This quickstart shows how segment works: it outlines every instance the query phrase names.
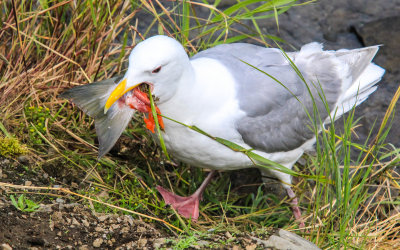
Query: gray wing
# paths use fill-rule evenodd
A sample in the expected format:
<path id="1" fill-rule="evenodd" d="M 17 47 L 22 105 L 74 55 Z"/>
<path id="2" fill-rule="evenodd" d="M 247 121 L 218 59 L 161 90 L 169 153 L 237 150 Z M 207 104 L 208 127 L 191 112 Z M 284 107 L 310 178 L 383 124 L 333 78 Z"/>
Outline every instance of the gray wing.
<path id="1" fill-rule="evenodd" d="M 207 57 L 219 60 L 228 67 L 236 80 L 237 88 L 237 96 L 241 110 L 245 111 L 247 116 L 237 121 L 236 126 L 245 143 L 256 149 L 271 153 L 275 152 L 292 150 L 300 146 L 308 140 L 314 137 L 314 126 L 328 117 L 328 110 L 333 110 L 341 92 L 342 78 L 338 75 L 331 55 L 326 54 L 310 57 L 305 64 L 300 60 L 294 61 L 305 79 L 306 83 L 301 79 L 280 50 L 265 48 L 253 45 L 243 44 L 231 44 L 218 46 L 200 53 L 194 58 Z M 294 57 L 297 53 L 291 53 L 290 57 Z M 250 67 L 247 63 L 255 67 Z"/>
<path id="2" fill-rule="evenodd" d="M 129 123 L 135 111 L 128 106 L 124 105 L 118 105 L 118 102 L 112 105 L 106 114 L 104 114 L 104 107 L 107 99 L 122 77 L 119 76 L 109 79 L 72 88 L 62 93 L 59 97 L 68 99 L 72 101 L 86 113 L 95 119 L 96 132 L 99 140 L 99 148 L 98 157 L 101 158 L 112 148 Z"/>

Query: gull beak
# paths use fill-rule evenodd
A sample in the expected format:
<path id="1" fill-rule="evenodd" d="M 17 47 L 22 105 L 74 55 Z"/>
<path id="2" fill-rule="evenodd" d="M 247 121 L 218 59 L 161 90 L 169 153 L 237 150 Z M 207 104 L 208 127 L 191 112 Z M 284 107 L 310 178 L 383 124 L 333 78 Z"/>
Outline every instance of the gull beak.
<path id="1" fill-rule="evenodd" d="M 126 93 L 138 86 L 141 84 L 139 83 L 134 85 L 127 88 L 126 89 L 127 81 L 125 77 L 117 86 L 112 92 L 108 98 L 105 105 L 104 110 L 104 114 L 106 114 L 110 107 L 119 99 Z"/>

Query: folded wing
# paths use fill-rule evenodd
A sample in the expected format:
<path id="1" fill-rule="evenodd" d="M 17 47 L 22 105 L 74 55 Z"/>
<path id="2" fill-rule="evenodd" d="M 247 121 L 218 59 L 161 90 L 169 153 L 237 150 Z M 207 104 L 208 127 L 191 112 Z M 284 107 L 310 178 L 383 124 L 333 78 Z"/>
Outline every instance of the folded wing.
<path id="1" fill-rule="evenodd" d="M 378 49 L 378 46 L 354 50 L 322 51 L 322 44 L 312 43 L 302 47 L 299 52 L 288 53 L 289 61 L 281 51 L 247 44 L 237 44 L 220 46 L 207 50 L 207 53 L 199 53 L 198 56 L 210 57 L 221 61 L 226 65 L 236 80 L 237 92 L 240 107 L 247 115 L 236 122 L 236 127 L 244 142 L 256 149 L 271 153 L 276 152 L 289 151 L 300 147 L 309 140 L 314 138 L 315 132 L 319 131 L 321 123 L 326 123 L 336 119 L 356 105 L 358 105 L 377 89 L 375 84 L 379 81 L 384 73 L 383 69 L 371 63 Z"/>

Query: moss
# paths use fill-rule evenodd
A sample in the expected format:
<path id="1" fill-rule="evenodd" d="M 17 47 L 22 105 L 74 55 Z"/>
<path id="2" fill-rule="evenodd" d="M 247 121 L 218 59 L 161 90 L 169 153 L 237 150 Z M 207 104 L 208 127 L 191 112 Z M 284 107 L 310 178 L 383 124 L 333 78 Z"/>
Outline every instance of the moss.
<path id="1" fill-rule="evenodd" d="M 47 130 L 47 126 L 51 125 L 53 121 L 49 108 L 40 106 L 39 107 L 29 106 L 30 107 L 25 107 L 25 113 L 27 117 L 28 122 L 30 123 L 28 133 L 29 131 L 30 140 L 35 144 L 42 144 L 43 142 L 41 136 L 38 134 L 45 134 Z"/>
<path id="2" fill-rule="evenodd" d="M 22 145 L 17 139 L 13 138 L 6 138 L 0 137 L 0 155 L 10 158 L 21 155 L 22 154 L 26 154 L 28 151 L 25 145 Z"/>

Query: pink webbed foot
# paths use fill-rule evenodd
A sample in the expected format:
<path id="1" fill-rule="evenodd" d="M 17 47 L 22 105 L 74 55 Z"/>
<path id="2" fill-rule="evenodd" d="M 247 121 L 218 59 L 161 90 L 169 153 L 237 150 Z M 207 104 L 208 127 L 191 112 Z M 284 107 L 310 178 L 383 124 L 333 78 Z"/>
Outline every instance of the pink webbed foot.
<path id="1" fill-rule="evenodd" d="M 186 218 L 192 218 L 192 220 L 197 221 L 199 214 L 199 205 L 201 198 L 202 200 L 202 195 L 206 187 L 209 184 L 215 172 L 213 169 L 208 175 L 201 185 L 191 196 L 185 197 L 180 196 L 168 191 L 160 186 L 156 187 L 162 196 L 165 202 L 170 205 L 181 215 Z"/>
<path id="2" fill-rule="evenodd" d="M 160 186 L 157 186 L 157 190 L 159 191 L 163 198 L 166 203 L 166 204 L 170 204 L 179 214 L 186 218 L 191 218 L 195 221 L 198 219 L 199 215 L 199 202 L 201 197 L 198 195 L 193 194 L 193 195 L 187 197 L 183 197 L 172 193 Z"/>

